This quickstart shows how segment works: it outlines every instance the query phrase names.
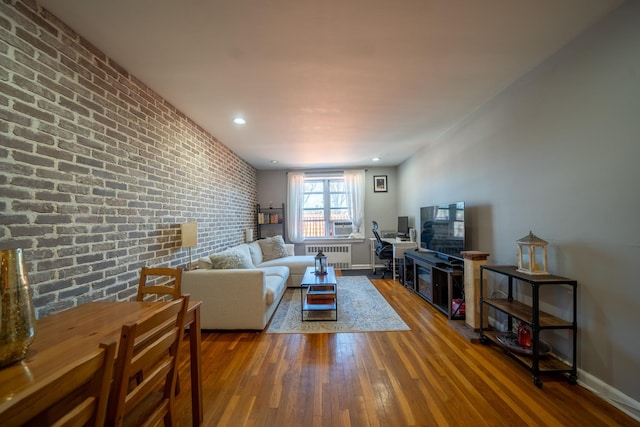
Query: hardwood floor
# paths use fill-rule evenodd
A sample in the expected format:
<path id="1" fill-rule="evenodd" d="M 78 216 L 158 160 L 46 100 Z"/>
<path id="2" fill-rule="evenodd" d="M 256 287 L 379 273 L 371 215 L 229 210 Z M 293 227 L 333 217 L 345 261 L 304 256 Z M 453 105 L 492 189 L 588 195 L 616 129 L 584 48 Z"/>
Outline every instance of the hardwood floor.
<path id="1" fill-rule="evenodd" d="M 263 332 L 203 332 L 202 348 L 204 415 L 204 426 L 618 426 L 640 426 L 639 423 L 578 385 L 571 385 L 561 376 L 544 376 L 542 390 L 535 387 L 528 372 L 503 353 L 490 346 L 469 343 L 447 324 L 446 318 L 417 296 L 391 280 L 372 280 L 374 284 L 409 326 L 411 331 L 392 332 L 321 334 L 267 334 Z M 191 426 L 188 364 L 185 344 L 180 373 L 181 391 L 177 399 L 180 426 Z"/>

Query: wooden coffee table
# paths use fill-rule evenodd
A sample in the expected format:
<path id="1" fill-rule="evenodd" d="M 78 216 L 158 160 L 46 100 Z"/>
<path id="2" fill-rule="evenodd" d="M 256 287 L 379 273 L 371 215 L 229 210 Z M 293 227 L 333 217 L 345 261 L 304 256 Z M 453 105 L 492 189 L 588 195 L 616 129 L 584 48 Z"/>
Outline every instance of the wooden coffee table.
<path id="1" fill-rule="evenodd" d="M 307 267 L 301 283 L 301 311 L 302 321 L 321 321 L 328 320 L 337 321 L 338 316 L 337 307 L 337 284 L 334 267 L 328 267 L 326 275 L 315 275 L 315 267 Z M 335 315 L 333 319 L 317 318 L 309 318 L 308 313 L 318 311 L 333 311 Z"/>

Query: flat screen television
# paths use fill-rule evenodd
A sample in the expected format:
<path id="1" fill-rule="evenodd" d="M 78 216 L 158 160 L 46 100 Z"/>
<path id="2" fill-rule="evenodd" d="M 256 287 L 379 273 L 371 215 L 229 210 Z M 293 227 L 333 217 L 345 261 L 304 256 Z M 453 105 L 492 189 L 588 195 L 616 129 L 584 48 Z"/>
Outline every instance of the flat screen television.
<path id="1" fill-rule="evenodd" d="M 420 210 L 420 247 L 426 249 L 458 258 L 462 258 L 461 252 L 465 249 L 465 212 L 464 202 L 458 202 L 454 203 L 422 207 Z"/>

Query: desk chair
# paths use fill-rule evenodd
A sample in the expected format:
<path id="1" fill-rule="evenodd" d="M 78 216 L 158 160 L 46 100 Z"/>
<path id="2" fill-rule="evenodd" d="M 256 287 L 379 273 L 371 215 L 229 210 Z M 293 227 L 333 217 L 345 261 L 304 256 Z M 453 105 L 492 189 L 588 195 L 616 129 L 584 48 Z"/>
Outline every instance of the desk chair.
<path id="1" fill-rule="evenodd" d="M 29 425 L 76 425 L 100 427 L 104 425 L 116 350 L 115 339 L 103 344 L 89 355 L 52 372 L 44 379 L 17 394 L 14 398 L 0 405 L 1 418 L 0 423 L 3 427 Z M 73 349 L 73 343 L 69 341 L 69 347 Z"/>
<path id="2" fill-rule="evenodd" d="M 137 301 L 144 301 L 145 295 L 151 295 L 161 296 L 169 295 L 173 301 L 181 296 L 181 282 L 182 268 L 166 268 L 162 267 L 156 268 L 142 267 L 139 282 L 137 296 Z M 160 284 L 156 284 L 156 279 L 150 279 L 156 277 L 163 277 L 165 282 Z M 151 284 L 146 283 L 151 281 Z"/>
<path id="3" fill-rule="evenodd" d="M 156 425 L 164 421 L 164 426 L 172 426 L 176 424 L 174 404 L 174 393 L 177 377 L 179 349 L 189 296 L 184 296 L 170 302 L 137 322 L 129 322 L 122 327 L 117 359 L 107 416 L 108 425 L 119 427 L 126 425 Z M 133 381 L 141 370 L 145 372 L 143 381 L 139 383 Z"/>
<path id="4" fill-rule="evenodd" d="M 372 231 L 377 241 L 377 245 L 375 251 L 377 257 L 382 260 L 386 260 L 385 267 L 381 278 L 384 278 L 386 273 L 391 271 L 391 264 L 393 260 L 393 246 L 391 243 L 383 241 L 380 237 L 378 231 L 378 224 L 376 221 L 372 221 L 373 226 Z M 373 274 L 376 275 L 375 264 Z"/>

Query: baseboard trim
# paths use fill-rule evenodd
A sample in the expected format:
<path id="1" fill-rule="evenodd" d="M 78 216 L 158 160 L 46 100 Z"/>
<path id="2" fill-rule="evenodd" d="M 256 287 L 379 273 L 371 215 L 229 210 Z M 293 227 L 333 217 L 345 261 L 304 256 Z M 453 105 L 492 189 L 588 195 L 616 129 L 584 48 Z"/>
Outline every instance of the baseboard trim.
<path id="1" fill-rule="evenodd" d="M 350 270 L 372 270 L 371 265 L 369 264 L 352 264 Z"/>
<path id="2" fill-rule="evenodd" d="M 590 374 L 578 369 L 578 383 L 595 394 L 602 399 L 608 402 L 636 420 L 640 422 L 640 402 L 635 400 Z"/>

